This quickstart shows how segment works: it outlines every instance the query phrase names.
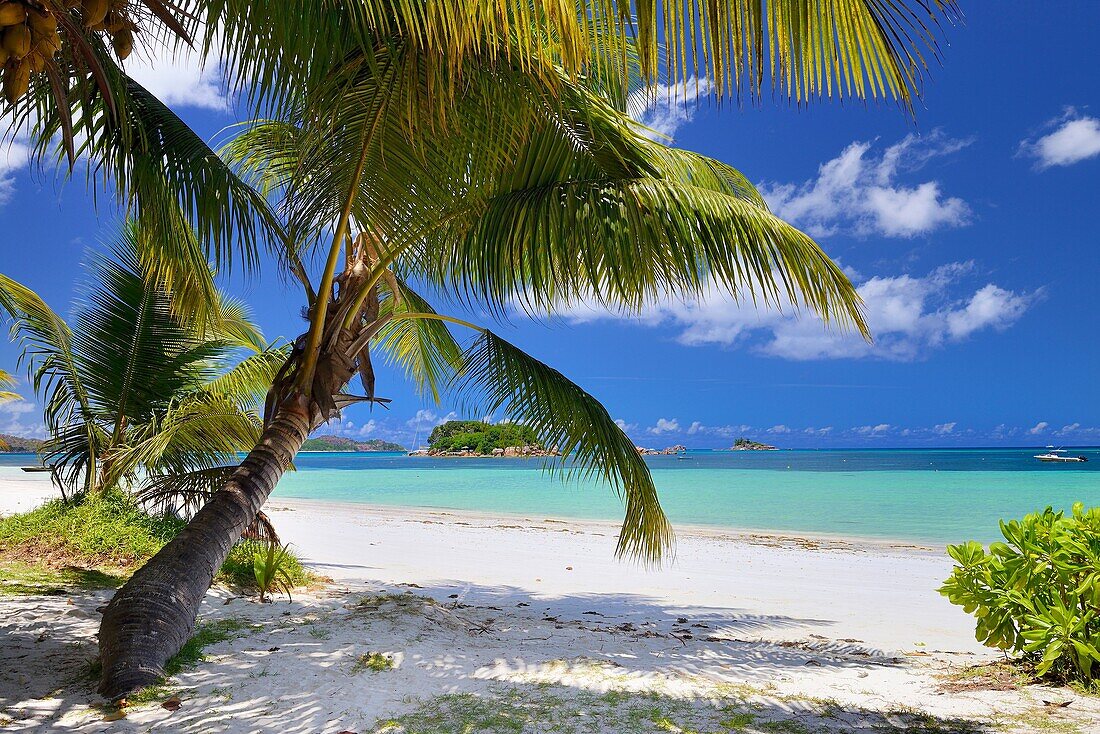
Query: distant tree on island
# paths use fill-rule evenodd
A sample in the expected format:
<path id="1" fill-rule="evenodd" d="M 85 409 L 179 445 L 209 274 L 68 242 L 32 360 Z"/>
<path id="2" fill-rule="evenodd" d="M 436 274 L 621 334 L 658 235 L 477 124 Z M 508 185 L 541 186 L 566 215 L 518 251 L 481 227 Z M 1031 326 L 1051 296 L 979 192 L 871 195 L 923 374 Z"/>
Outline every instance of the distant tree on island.
<path id="1" fill-rule="evenodd" d="M 357 441 L 347 437 L 329 435 L 307 439 L 303 445 L 302 451 L 327 452 L 406 452 L 406 448 L 399 444 L 379 439 L 372 439 L 365 441 Z"/>
<path id="2" fill-rule="evenodd" d="M 492 454 L 494 449 L 528 448 L 540 451 L 545 450 L 536 434 L 529 426 L 512 423 L 491 424 L 479 421 L 449 421 L 436 427 L 429 437 L 429 449 L 434 452 L 452 452 L 469 451 L 473 453 L 485 455 Z"/>

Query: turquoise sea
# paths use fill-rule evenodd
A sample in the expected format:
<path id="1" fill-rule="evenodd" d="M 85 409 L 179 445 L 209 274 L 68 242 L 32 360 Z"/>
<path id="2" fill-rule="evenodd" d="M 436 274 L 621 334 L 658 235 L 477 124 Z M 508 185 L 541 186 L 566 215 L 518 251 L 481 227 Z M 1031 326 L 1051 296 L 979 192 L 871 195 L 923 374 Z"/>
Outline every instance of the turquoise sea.
<path id="1" fill-rule="evenodd" d="M 1069 449 L 1070 454 L 1088 456 L 1088 464 L 1044 465 L 1032 458 L 1042 449 L 802 450 L 767 452 L 691 451 L 684 457 L 647 457 L 664 506 L 673 522 L 723 527 L 894 539 L 939 544 L 967 539 L 993 540 L 998 536 L 997 521 L 1051 505 L 1066 509 L 1076 501 L 1100 505 L 1100 449 Z M 567 480 L 544 473 L 538 460 L 506 459 L 435 459 L 392 454 L 311 453 L 298 455 L 298 471 L 285 476 L 274 494 L 279 497 L 423 508 L 440 508 L 540 516 L 619 519 L 622 507 L 610 488 L 594 480 Z M 0 456 L 0 466 L 27 464 L 30 457 Z"/>

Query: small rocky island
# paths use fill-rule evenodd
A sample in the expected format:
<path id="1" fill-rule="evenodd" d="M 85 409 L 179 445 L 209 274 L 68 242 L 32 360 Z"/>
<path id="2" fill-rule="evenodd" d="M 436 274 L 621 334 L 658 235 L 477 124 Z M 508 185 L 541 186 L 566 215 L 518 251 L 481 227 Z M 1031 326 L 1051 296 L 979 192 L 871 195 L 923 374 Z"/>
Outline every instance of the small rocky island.
<path id="1" fill-rule="evenodd" d="M 346 437 L 330 435 L 307 439 L 301 450 L 305 452 L 406 452 L 405 447 L 395 443 L 377 439 L 372 439 L 365 441 L 359 441 Z"/>
<path id="2" fill-rule="evenodd" d="M 775 446 L 766 444 L 740 437 L 734 443 L 729 450 L 732 451 L 774 451 L 779 449 Z"/>
<path id="3" fill-rule="evenodd" d="M 638 446 L 635 447 L 639 454 L 644 455 L 678 455 L 687 451 L 686 447 L 682 445 L 676 445 L 662 450 L 642 447 Z"/>
<path id="4" fill-rule="evenodd" d="M 555 450 L 544 447 L 531 427 L 511 423 L 491 424 L 480 421 L 449 421 L 436 427 L 430 435 L 428 448 L 410 452 L 410 456 L 459 457 L 494 457 L 523 458 L 553 456 L 561 455 Z"/>

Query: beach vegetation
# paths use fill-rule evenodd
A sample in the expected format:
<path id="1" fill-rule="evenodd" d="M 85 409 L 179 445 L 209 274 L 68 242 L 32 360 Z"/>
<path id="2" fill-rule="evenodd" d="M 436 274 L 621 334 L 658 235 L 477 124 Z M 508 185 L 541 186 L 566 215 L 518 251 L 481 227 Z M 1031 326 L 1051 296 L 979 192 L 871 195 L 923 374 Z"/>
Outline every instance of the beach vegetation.
<path id="1" fill-rule="evenodd" d="M 556 732 L 574 734 L 597 731 L 612 731 L 618 734 L 643 734 L 656 731 L 683 734 L 798 734 L 833 730 L 837 724 L 830 717 L 840 718 L 851 730 L 902 731 L 912 734 L 974 734 L 988 729 L 979 723 L 956 718 L 942 719 L 923 712 L 896 710 L 882 712 L 868 709 L 836 707 L 839 713 L 820 710 L 812 700 L 790 699 L 803 705 L 793 710 L 788 702 L 778 706 L 775 698 L 761 698 L 750 701 L 741 698 L 671 695 L 650 690 L 613 690 L 602 693 L 562 686 L 544 685 L 536 687 L 498 687 L 481 694 L 467 693 L 445 694 L 422 700 L 410 712 L 378 720 L 372 730 L 375 734 L 434 734 L 438 732 L 462 732 L 470 734 L 521 734 L 525 732 Z"/>
<path id="2" fill-rule="evenodd" d="M 169 109 L 129 76 L 116 60 L 130 52 L 126 38 L 67 22 L 58 68 L 72 71 L 24 74 L 10 99 L 13 130 L 31 129 L 33 158 L 75 162 L 74 140 L 97 181 L 112 182 L 117 200 L 148 232 L 156 278 L 191 307 L 210 300 L 187 276 L 211 259 L 219 268 L 273 263 L 301 289 L 305 331 L 283 358 L 264 406 L 261 434 L 238 472 L 206 472 L 193 496 L 209 501 L 178 540 L 120 589 L 104 614 L 100 632 L 104 694 L 114 699 L 149 681 L 187 638 L 205 590 L 309 434 L 353 403 L 386 404 L 375 388 L 374 358 L 396 363 L 434 401 L 448 390 L 480 412 L 531 426 L 544 445 L 558 447 L 575 471 L 604 479 L 625 501 L 617 553 L 657 562 L 671 545 L 672 533 L 649 472 L 633 444 L 593 395 L 485 326 L 439 312 L 424 294 L 495 317 L 512 310 L 543 317 L 580 302 L 631 314 L 664 297 L 691 299 L 717 289 L 749 303 L 808 309 L 829 323 L 868 334 L 857 292 L 839 267 L 806 235 L 774 215 L 749 179 L 728 165 L 664 145 L 628 115 L 628 101 L 641 89 L 655 96 L 661 69 L 673 85 L 702 78 L 715 96 L 757 100 L 769 86 L 795 105 L 823 97 L 892 98 L 909 110 L 943 19 L 954 18 L 954 3 L 821 2 L 808 14 L 800 0 L 744 4 L 739 13 L 714 15 L 706 3 L 599 3 L 575 11 L 544 2 L 388 4 L 289 4 L 282 0 L 198 2 L 186 11 L 135 12 L 140 36 L 157 46 L 217 49 L 243 102 L 264 119 L 242 127 L 219 157 Z M 94 448 L 129 431 L 130 422 L 116 421 L 104 432 L 82 420 L 65 438 Z M 119 474 L 138 449 L 127 442 L 126 452 L 83 467 L 84 487 Z M 152 623 L 166 632 L 153 639 L 141 632 Z M 272 246 L 274 257 L 259 258 L 261 242 Z M 363 395 L 346 390 L 358 375 Z M 140 444 L 155 454 L 155 435 Z"/>
<path id="3" fill-rule="evenodd" d="M 277 542 L 269 541 L 261 544 L 259 548 L 255 548 L 256 543 L 252 543 L 252 561 L 255 583 L 260 596 L 260 603 L 265 602 L 269 593 L 273 591 L 281 591 L 286 594 L 289 600 L 294 583 L 294 578 L 291 569 L 294 558 L 289 549 L 289 545 L 281 545 Z"/>
<path id="4" fill-rule="evenodd" d="M 988 549 L 976 541 L 948 546 L 948 553 L 956 563 L 951 574 L 939 592 L 976 617 L 976 638 L 985 645 L 1019 654 L 1024 661 L 1033 665 L 1036 675 L 1065 680 L 1092 681 L 1100 669 L 1100 508 L 1086 509 L 1078 502 L 1068 514 L 1048 508 L 1020 519 L 999 523 L 1005 541 L 991 544 Z"/>
<path id="5" fill-rule="evenodd" d="M 192 668 L 205 659 L 205 649 L 211 645 L 245 636 L 250 632 L 260 628 L 244 619 L 232 618 L 225 618 L 197 624 L 193 634 L 176 655 L 171 658 L 165 668 L 166 675 L 170 677 L 184 670 Z"/>
<path id="6" fill-rule="evenodd" d="M 58 499 L 47 502 L 32 510 L 0 519 L 0 593 L 53 593 L 70 588 L 115 588 L 184 527 L 185 522 L 177 517 L 149 514 L 134 498 L 115 488 L 78 501 Z M 217 578 L 222 582 L 248 589 L 256 585 L 253 563 L 256 544 L 245 542 L 235 547 L 228 556 Z M 312 577 L 291 552 L 281 566 L 294 587 L 311 583 Z"/>
<path id="7" fill-rule="evenodd" d="M 386 654 L 377 652 L 372 652 L 358 656 L 351 670 L 353 674 L 365 671 L 369 671 L 377 673 L 391 670 L 395 667 L 395 663 L 392 657 Z"/>

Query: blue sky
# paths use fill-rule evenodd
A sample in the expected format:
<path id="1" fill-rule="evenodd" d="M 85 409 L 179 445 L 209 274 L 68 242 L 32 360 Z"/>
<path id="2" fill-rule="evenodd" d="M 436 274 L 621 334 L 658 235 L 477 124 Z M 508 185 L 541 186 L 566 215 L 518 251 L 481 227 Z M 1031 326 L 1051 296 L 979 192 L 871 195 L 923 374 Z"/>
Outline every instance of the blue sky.
<path id="1" fill-rule="evenodd" d="M 642 316 L 624 320 L 581 308 L 539 325 L 515 317 L 499 331 L 593 392 L 642 446 L 726 447 L 740 434 L 791 447 L 1100 444 L 1100 389 L 1096 385 L 1100 332 L 1096 285 L 1100 248 L 1095 219 L 1100 199 L 1100 80 L 1095 73 L 1100 3 L 1081 1 L 1039 13 L 1030 3 L 963 3 L 966 25 L 948 29 L 941 68 L 934 68 L 913 120 L 891 105 L 825 102 L 799 110 L 771 100 L 745 109 L 686 99 L 645 111 L 643 120 L 674 137 L 677 145 L 726 161 L 757 182 L 776 211 L 810 233 L 846 268 L 864 296 L 876 344 L 826 330 L 811 316 L 739 308 L 715 295 L 693 303 L 656 303 Z M 119 219 L 108 206 L 95 209 L 81 179 L 65 183 L 51 172 L 30 171 L 19 144 L 0 155 L 0 217 L 4 223 L 0 270 L 36 289 L 59 311 L 70 302 L 86 248 L 110 236 Z M 395 399 L 391 411 L 354 408 L 326 431 L 415 443 L 457 407 L 425 403 L 392 370 L 382 369 L 379 394 Z M 183 60 L 133 72 L 206 136 L 238 119 L 216 83 L 217 71 Z M 299 296 L 271 271 L 227 284 L 249 302 L 268 336 L 294 337 L 301 329 Z M 38 407 L 30 401 L 0 407 L 0 433 L 38 433 Z M 18 349 L 2 343 L 0 367 L 14 369 Z"/>

